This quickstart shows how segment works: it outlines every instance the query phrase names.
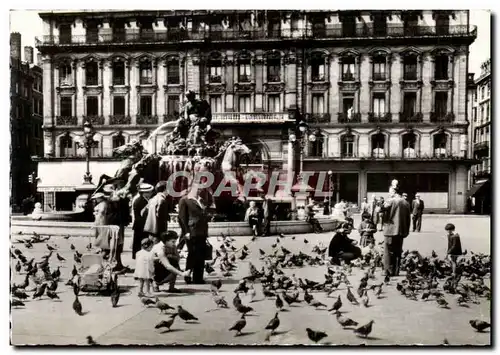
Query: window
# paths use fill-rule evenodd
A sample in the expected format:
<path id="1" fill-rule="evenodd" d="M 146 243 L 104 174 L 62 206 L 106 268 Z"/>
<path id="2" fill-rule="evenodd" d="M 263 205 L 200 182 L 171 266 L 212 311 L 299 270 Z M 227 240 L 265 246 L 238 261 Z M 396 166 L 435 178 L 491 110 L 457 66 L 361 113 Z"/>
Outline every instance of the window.
<path id="1" fill-rule="evenodd" d="M 387 34 L 387 24 L 386 15 L 380 13 L 376 13 L 374 17 L 373 23 L 374 33 L 375 36 L 386 36 Z"/>
<path id="2" fill-rule="evenodd" d="M 152 84 L 152 65 L 151 61 L 147 60 L 145 60 L 140 63 L 140 84 L 143 85 Z"/>
<path id="3" fill-rule="evenodd" d="M 410 118 L 414 116 L 416 111 L 416 93 L 412 92 L 406 92 L 404 93 L 403 102 L 403 109 L 404 117 L 406 118 Z"/>
<path id="4" fill-rule="evenodd" d="M 488 102 L 486 105 L 485 115 L 486 117 L 485 116 L 486 121 L 489 121 L 490 111 L 490 105 Z"/>
<path id="5" fill-rule="evenodd" d="M 113 27 L 112 31 L 113 41 L 116 42 L 124 42 L 125 40 L 125 24 L 123 21 L 119 20 L 114 20 L 112 25 Z"/>
<path id="6" fill-rule="evenodd" d="M 43 84 L 42 79 L 41 77 L 37 77 L 36 76 L 35 81 L 34 89 L 39 92 L 43 92 Z"/>
<path id="7" fill-rule="evenodd" d="M 140 115 L 143 116 L 152 116 L 152 96 L 141 96 L 140 99 Z"/>
<path id="8" fill-rule="evenodd" d="M 412 158 L 416 157 L 415 147 L 416 145 L 416 136 L 412 133 L 407 133 L 402 136 L 403 149 L 403 157 L 408 158 Z"/>
<path id="9" fill-rule="evenodd" d="M 251 104 L 250 99 L 251 99 L 250 95 L 240 95 L 239 98 L 239 112 L 242 112 L 247 113 L 251 112 Z"/>
<path id="10" fill-rule="evenodd" d="M 217 53 L 217 59 L 211 59 L 208 64 L 209 68 L 209 82 L 212 83 L 221 83 L 222 81 L 222 61 L 219 57 L 221 56 Z"/>
<path id="11" fill-rule="evenodd" d="M 347 135 L 342 136 L 341 141 L 342 146 L 341 147 L 341 153 L 342 157 L 354 157 L 354 136 L 350 134 L 345 134 Z"/>
<path id="12" fill-rule="evenodd" d="M 472 110 L 473 120 L 475 122 L 477 122 L 477 109 L 475 106 Z"/>
<path id="13" fill-rule="evenodd" d="M 315 115 L 319 115 L 324 114 L 324 95 L 322 94 L 313 94 L 312 97 L 312 114 Z"/>
<path id="14" fill-rule="evenodd" d="M 344 16 L 341 21 L 342 21 L 342 35 L 345 37 L 355 37 L 356 33 L 356 21 L 354 16 Z"/>
<path id="15" fill-rule="evenodd" d="M 15 93 L 18 94 L 19 92 L 19 84 L 20 83 L 16 82 L 15 87 Z"/>
<path id="16" fill-rule="evenodd" d="M 376 81 L 382 81 L 386 80 L 386 58 L 383 56 L 378 55 L 373 58 L 373 80 Z"/>
<path id="17" fill-rule="evenodd" d="M 168 62 L 167 69 L 167 83 L 170 84 L 180 84 L 180 78 L 179 61 L 176 59 Z"/>
<path id="18" fill-rule="evenodd" d="M 86 99 L 86 108 L 87 116 L 98 116 L 98 97 L 96 96 L 88 96 Z"/>
<path id="19" fill-rule="evenodd" d="M 444 55 L 439 55 L 435 57 L 435 69 L 434 74 L 435 80 L 444 80 L 448 79 L 448 65 L 449 61 L 448 56 Z"/>
<path id="20" fill-rule="evenodd" d="M 64 63 L 60 65 L 59 72 L 59 85 L 62 86 L 72 86 L 72 81 L 73 83 L 72 76 L 72 69 L 70 64 L 68 63 Z"/>
<path id="21" fill-rule="evenodd" d="M 72 98 L 70 97 L 65 96 L 60 98 L 60 116 L 67 117 L 72 117 Z"/>
<path id="22" fill-rule="evenodd" d="M 482 86 L 481 89 L 481 99 L 482 101 L 485 97 L 485 86 Z"/>
<path id="23" fill-rule="evenodd" d="M 178 118 L 179 112 L 179 96 L 175 95 L 177 96 L 170 95 L 168 98 L 167 103 L 168 107 L 167 108 L 168 116 L 173 118 L 174 119 Z M 214 109 L 214 106 L 212 106 L 212 109 Z"/>
<path id="24" fill-rule="evenodd" d="M 487 87 L 487 97 L 490 97 L 491 95 L 491 83 L 488 82 Z"/>
<path id="25" fill-rule="evenodd" d="M 323 155 L 323 151 L 324 139 L 322 135 L 320 134 L 315 134 L 316 138 L 316 140 L 312 142 L 309 142 L 309 156 L 314 157 L 322 157 Z"/>
<path id="26" fill-rule="evenodd" d="M 71 24 L 61 24 L 59 27 L 59 40 L 60 44 L 69 44 L 72 42 L 71 39 Z"/>
<path id="27" fill-rule="evenodd" d="M 98 85 L 98 67 L 97 62 L 94 61 L 86 63 L 85 70 L 86 85 L 89 86 L 93 86 Z"/>
<path id="28" fill-rule="evenodd" d="M 123 61 L 119 60 L 114 62 L 113 63 L 112 71 L 113 75 L 113 85 L 125 85 L 125 64 Z"/>
<path id="29" fill-rule="evenodd" d="M 217 113 L 223 112 L 222 105 L 222 96 L 220 95 L 214 95 L 210 96 L 210 104 L 212 111 L 212 112 Z"/>
<path id="30" fill-rule="evenodd" d="M 447 111 L 448 92 L 436 92 L 435 95 L 435 111 L 437 118 L 442 118 L 446 115 Z"/>
<path id="31" fill-rule="evenodd" d="M 415 55 L 411 55 L 404 57 L 403 65 L 404 67 L 404 80 L 417 80 L 417 56 Z"/>
<path id="32" fill-rule="evenodd" d="M 280 112 L 282 111 L 280 105 L 280 95 L 269 95 L 268 98 L 268 112 L 276 112 L 274 113 Z"/>
<path id="33" fill-rule="evenodd" d="M 439 35 L 445 35 L 449 34 L 449 16 L 447 15 L 441 14 L 436 16 L 436 34 Z"/>
<path id="34" fill-rule="evenodd" d="M 314 23 L 312 23 L 312 27 L 313 37 L 317 38 L 321 38 L 326 36 L 326 31 L 325 20 L 320 18 L 314 18 L 314 17 L 310 20 Z"/>
<path id="35" fill-rule="evenodd" d="M 141 22 L 140 20 L 140 38 L 144 40 L 152 40 L 154 37 L 154 33 L 151 21 L 142 20 Z"/>
<path id="36" fill-rule="evenodd" d="M 404 35 L 407 36 L 414 36 L 418 35 L 418 15 L 409 13 L 408 15 L 408 13 L 404 15 L 405 19 L 404 20 Z"/>
<path id="37" fill-rule="evenodd" d="M 386 112 L 385 101 L 385 94 L 383 93 L 374 93 L 373 96 L 373 112 L 375 117 L 382 117 L 384 116 Z"/>
<path id="38" fill-rule="evenodd" d="M 342 109 L 345 116 L 349 119 L 351 119 L 354 112 L 354 97 L 350 96 L 344 96 L 342 102 L 343 106 Z"/>
<path id="39" fill-rule="evenodd" d="M 112 139 L 112 143 L 113 149 L 120 147 L 124 145 L 125 145 L 125 140 L 124 136 L 120 133 L 119 134 L 114 136 Z"/>
<path id="40" fill-rule="evenodd" d="M 29 86 L 27 82 L 25 82 L 23 86 L 23 95 L 25 98 L 29 98 Z"/>
<path id="41" fill-rule="evenodd" d="M 97 43 L 98 41 L 98 28 L 97 23 L 93 21 L 88 21 L 90 22 L 86 23 L 86 39 L 87 43 Z"/>
<path id="42" fill-rule="evenodd" d="M 434 146 L 433 144 L 434 150 L 434 156 L 437 157 L 446 157 L 447 139 L 447 137 L 445 133 L 439 133 L 434 135 L 433 140 Z"/>
<path id="43" fill-rule="evenodd" d="M 275 55 L 271 56 L 270 54 L 267 59 L 267 82 L 280 82 L 280 69 L 281 65 L 280 61 L 280 57 L 279 55 Z"/>
<path id="44" fill-rule="evenodd" d="M 67 135 L 65 135 L 60 138 L 60 156 L 63 157 L 71 156 L 74 154 L 73 143 L 71 136 Z"/>
<path id="45" fill-rule="evenodd" d="M 314 54 L 311 59 L 311 77 L 313 82 L 316 81 L 325 81 L 325 60 L 321 54 Z"/>
<path id="46" fill-rule="evenodd" d="M 113 99 L 113 114 L 116 116 L 125 116 L 125 97 L 123 96 L 114 96 Z"/>
<path id="47" fill-rule="evenodd" d="M 342 80 L 345 81 L 354 81 L 355 65 L 355 58 L 353 57 L 346 57 L 342 59 Z"/>
<path id="48" fill-rule="evenodd" d="M 379 133 L 371 136 L 372 151 L 372 156 L 378 158 L 386 157 L 385 156 L 385 135 L 381 133 Z"/>
<path id="49" fill-rule="evenodd" d="M 251 73 L 250 66 L 250 61 L 248 60 L 240 60 L 238 67 L 238 82 L 250 82 L 250 77 Z"/>

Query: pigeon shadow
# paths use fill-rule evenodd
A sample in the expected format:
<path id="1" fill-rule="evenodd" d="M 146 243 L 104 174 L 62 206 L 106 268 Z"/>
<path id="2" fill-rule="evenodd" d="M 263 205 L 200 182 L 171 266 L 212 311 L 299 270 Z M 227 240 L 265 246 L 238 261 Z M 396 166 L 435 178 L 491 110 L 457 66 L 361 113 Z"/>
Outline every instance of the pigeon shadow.
<path id="1" fill-rule="evenodd" d="M 184 331 L 184 329 L 176 328 L 175 329 L 167 330 L 165 330 L 159 333 L 159 334 L 163 334 L 175 332 Z"/>
<path id="2" fill-rule="evenodd" d="M 281 311 L 279 312 L 291 312 L 287 309 L 285 308 L 283 308 L 279 310 Z"/>
<path id="3" fill-rule="evenodd" d="M 119 304 L 113 307 L 114 308 L 120 308 L 125 306 L 129 306 L 129 304 Z"/>
<path id="4" fill-rule="evenodd" d="M 259 315 L 255 313 L 253 313 L 247 314 L 249 313 L 245 314 L 245 317 L 258 317 Z"/>
<path id="5" fill-rule="evenodd" d="M 486 333 L 486 334 L 491 332 L 489 331 L 491 330 L 485 330 L 481 331 L 475 331 L 478 333 Z"/>
<path id="6" fill-rule="evenodd" d="M 191 320 L 189 321 L 185 321 L 186 324 L 202 324 L 198 321 Z"/>
<path id="7" fill-rule="evenodd" d="M 372 340 L 382 340 L 382 338 L 381 338 L 370 336 L 365 337 L 361 335 L 356 335 L 357 337 L 361 339 Z"/>
<path id="8" fill-rule="evenodd" d="M 290 332 L 290 330 L 285 330 L 283 331 L 276 331 L 272 332 L 271 336 L 272 335 L 273 336 L 286 334 Z"/>
<path id="9" fill-rule="evenodd" d="M 377 299 L 383 299 L 387 298 L 387 296 L 378 296 Z"/>
<path id="10" fill-rule="evenodd" d="M 83 311 L 85 312 L 81 312 L 80 316 L 85 316 L 87 314 L 91 312 L 87 311 Z"/>
<path id="11" fill-rule="evenodd" d="M 238 334 L 235 335 L 235 337 L 239 337 L 251 335 L 258 333 L 254 331 L 252 332 L 242 332 Z"/>
<path id="12" fill-rule="evenodd" d="M 465 308 L 469 308 L 471 307 L 467 304 L 461 304 L 458 306 Z"/>

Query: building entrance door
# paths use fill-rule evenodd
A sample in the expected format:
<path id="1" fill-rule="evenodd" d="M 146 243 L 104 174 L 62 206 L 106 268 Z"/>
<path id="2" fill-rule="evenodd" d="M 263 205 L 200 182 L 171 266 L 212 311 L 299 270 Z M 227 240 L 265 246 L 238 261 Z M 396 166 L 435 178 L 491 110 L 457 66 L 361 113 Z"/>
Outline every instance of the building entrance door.
<path id="1" fill-rule="evenodd" d="M 338 190 L 338 195 L 339 201 L 343 199 L 347 202 L 358 204 L 358 173 L 339 173 Z"/>

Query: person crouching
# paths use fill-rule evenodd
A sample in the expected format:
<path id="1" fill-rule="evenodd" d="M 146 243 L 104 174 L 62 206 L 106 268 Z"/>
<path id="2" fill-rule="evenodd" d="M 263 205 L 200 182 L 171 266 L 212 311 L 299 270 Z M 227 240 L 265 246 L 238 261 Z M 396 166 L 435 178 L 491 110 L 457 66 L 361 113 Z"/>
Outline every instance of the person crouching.
<path id="1" fill-rule="evenodd" d="M 328 253 L 332 263 L 338 265 L 343 261 L 348 264 L 353 260 L 358 259 L 361 255 L 361 249 L 355 246 L 356 241 L 349 238 L 348 237 L 352 230 L 352 225 L 346 222 L 342 222 L 337 228 L 335 234 L 330 242 Z"/>

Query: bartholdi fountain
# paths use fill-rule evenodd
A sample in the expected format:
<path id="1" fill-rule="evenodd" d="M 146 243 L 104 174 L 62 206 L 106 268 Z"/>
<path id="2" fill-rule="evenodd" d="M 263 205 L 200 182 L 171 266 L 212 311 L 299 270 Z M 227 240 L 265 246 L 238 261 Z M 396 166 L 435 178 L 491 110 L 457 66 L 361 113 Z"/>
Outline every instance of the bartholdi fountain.
<path id="1" fill-rule="evenodd" d="M 113 150 L 113 157 L 122 158 L 121 166 L 113 176 L 102 175 L 93 194 L 102 190 L 105 185 L 111 184 L 115 185 L 115 197 L 122 198 L 133 196 L 136 192 L 138 184 L 142 181 L 155 185 L 160 180 L 168 181 L 172 174 L 176 174 L 172 186 L 178 197 L 185 195 L 192 186 L 197 172 L 211 172 L 215 178 L 211 186 L 227 186 L 236 187 L 236 191 L 227 192 L 215 197 L 214 215 L 219 217 L 217 222 L 210 222 L 209 231 L 212 236 L 222 233 L 230 235 L 251 235 L 251 230 L 246 222 L 231 220 L 230 216 L 234 211 L 236 199 L 244 203 L 246 199 L 243 187 L 245 178 L 240 166 L 251 151 L 237 136 L 224 141 L 217 140 L 221 135 L 213 129 L 211 123 L 211 108 L 207 101 L 197 99 L 194 91 L 187 91 L 186 96 L 187 100 L 180 108 L 179 118 L 175 121 L 164 123 L 150 134 L 145 148 L 139 141 L 135 140 Z M 310 233 L 311 227 L 305 221 L 272 221 L 271 233 Z M 171 128 L 165 136 L 159 154 L 154 151 L 154 139 L 162 130 Z M 324 231 L 334 230 L 337 221 L 329 219 L 321 219 Z M 50 216 L 43 216 L 37 224 L 51 220 Z M 87 206 L 91 208 L 90 199 Z"/>

